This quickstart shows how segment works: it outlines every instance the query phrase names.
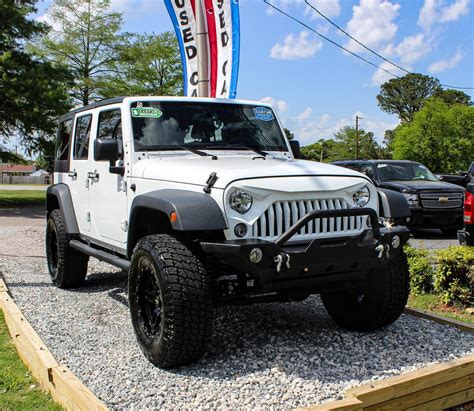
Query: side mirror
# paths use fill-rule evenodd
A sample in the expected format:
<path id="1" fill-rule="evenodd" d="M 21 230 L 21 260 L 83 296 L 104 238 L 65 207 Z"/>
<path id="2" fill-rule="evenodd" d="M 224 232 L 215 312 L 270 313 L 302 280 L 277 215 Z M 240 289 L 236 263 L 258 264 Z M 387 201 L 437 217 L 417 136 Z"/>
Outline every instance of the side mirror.
<path id="1" fill-rule="evenodd" d="M 300 148 L 300 144 L 298 141 L 294 140 L 290 140 L 289 142 L 291 150 L 295 158 L 300 158 L 301 156 Z"/>
<path id="2" fill-rule="evenodd" d="M 121 141 L 116 139 L 96 139 L 94 142 L 94 161 L 109 161 L 110 165 L 109 172 L 113 174 L 118 174 L 123 176 L 125 170 L 123 166 L 116 166 L 115 162 L 122 157 L 122 150 Z"/>

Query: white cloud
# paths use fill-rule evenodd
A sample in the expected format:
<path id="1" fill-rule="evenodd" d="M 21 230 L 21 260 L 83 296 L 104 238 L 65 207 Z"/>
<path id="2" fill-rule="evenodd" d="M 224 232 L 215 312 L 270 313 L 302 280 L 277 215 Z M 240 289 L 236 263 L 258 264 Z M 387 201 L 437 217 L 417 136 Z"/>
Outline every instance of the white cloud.
<path id="1" fill-rule="evenodd" d="M 387 62 L 384 62 L 379 65 L 379 69 L 375 71 L 372 77 L 372 85 L 378 86 L 395 77 L 383 70 L 386 70 L 393 74 L 401 76 L 405 74 L 402 70 L 399 69 Z M 408 66 L 407 69 L 411 69 Z"/>
<path id="2" fill-rule="evenodd" d="M 394 38 L 398 29 L 397 25 L 394 21 L 397 16 L 400 5 L 389 1 L 381 0 L 360 0 L 360 4 L 353 7 L 353 15 L 351 19 L 347 24 L 346 29 L 350 34 L 367 46 L 374 49 L 380 50 L 388 45 Z M 345 45 L 349 50 L 358 52 L 365 51 L 361 46 L 352 40 Z"/>
<path id="3" fill-rule="evenodd" d="M 260 101 L 271 104 L 274 107 L 281 113 L 283 113 L 287 111 L 288 107 L 288 103 L 284 100 L 277 100 L 271 96 L 267 96 L 260 99 Z"/>
<path id="4" fill-rule="evenodd" d="M 306 107 L 304 111 L 296 118 L 300 121 L 301 121 L 305 120 L 311 117 L 312 111 L 313 110 L 309 107 Z"/>
<path id="5" fill-rule="evenodd" d="M 316 54 L 322 48 L 322 42 L 318 39 L 309 39 L 310 32 L 303 31 L 296 35 L 292 33 L 287 35 L 282 43 L 278 43 L 273 46 L 270 53 L 270 56 L 275 59 L 290 60 L 308 58 Z"/>
<path id="6" fill-rule="evenodd" d="M 434 24 L 441 23 L 446 23 L 458 20 L 460 17 L 469 13 L 469 6 L 470 0 L 454 0 L 447 4 L 446 5 L 446 0 L 425 0 L 423 6 L 420 11 L 418 21 L 418 25 L 422 27 L 424 30 L 429 31 Z"/>
<path id="7" fill-rule="evenodd" d="M 462 50 L 458 47 L 455 54 L 449 58 L 439 60 L 433 63 L 427 68 L 430 73 L 438 73 L 450 69 L 455 68 L 462 60 L 464 56 Z"/>
<path id="8" fill-rule="evenodd" d="M 309 3 L 317 9 L 323 14 L 329 18 L 339 16 L 341 9 L 339 2 L 339 0 L 309 0 Z M 311 20 L 319 19 L 323 18 L 319 14 L 315 12 L 312 8 L 307 5 L 306 6 L 304 13 L 305 16 L 309 16 Z"/>
<path id="9" fill-rule="evenodd" d="M 405 37 L 395 48 L 394 50 L 396 54 L 400 59 L 402 63 L 406 63 L 410 64 L 415 62 L 426 55 L 430 53 L 432 49 L 432 41 L 426 37 L 426 35 L 422 33 L 419 34 Z"/>

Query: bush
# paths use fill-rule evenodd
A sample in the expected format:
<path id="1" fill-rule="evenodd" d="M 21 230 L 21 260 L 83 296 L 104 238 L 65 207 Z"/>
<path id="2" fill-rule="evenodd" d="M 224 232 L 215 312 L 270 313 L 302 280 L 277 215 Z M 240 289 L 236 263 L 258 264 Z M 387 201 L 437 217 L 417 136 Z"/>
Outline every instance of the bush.
<path id="1" fill-rule="evenodd" d="M 465 246 L 452 246 L 447 249 L 437 251 L 436 256 L 438 266 L 435 283 L 435 290 L 440 293 L 443 303 L 449 305 L 456 303 L 467 305 L 472 305 L 474 302 L 474 248 Z"/>
<path id="2" fill-rule="evenodd" d="M 409 266 L 410 278 L 410 283 L 411 293 L 417 294 L 430 293 L 433 289 L 433 284 L 434 270 L 429 261 L 429 255 L 427 250 L 416 249 L 408 245 L 403 248 L 407 256 Z"/>

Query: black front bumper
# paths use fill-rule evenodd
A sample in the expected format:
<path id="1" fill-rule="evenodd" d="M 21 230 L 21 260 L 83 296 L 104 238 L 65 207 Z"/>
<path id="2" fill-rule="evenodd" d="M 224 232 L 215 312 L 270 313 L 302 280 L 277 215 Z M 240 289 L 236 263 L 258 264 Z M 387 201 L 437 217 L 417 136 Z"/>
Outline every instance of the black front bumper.
<path id="1" fill-rule="evenodd" d="M 292 286 L 299 282 L 303 287 L 309 279 L 329 281 L 350 278 L 375 267 L 388 265 L 389 261 L 402 247 L 409 240 L 409 231 L 406 227 L 400 226 L 388 228 L 384 227 L 380 228 L 376 212 L 372 209 L 362 208 L 358 209 L 315 211 L 308 214 L 298 221 L 274 242 L 259 239 L 239 240 L 231 240 L 220 242 L 201 242 L 201 247 L 207 254 L 212 255 L 241 272 L 247 273 L 252 277 L 258 279 L 262 287 L 267 283 L 273 283 L 274 290 L 276 283 L 286 284 L 290 281 Z M 300 244 L 288 244 L 289 240 L 296 234 L 310 221 L 318 218 L 347 217 L 352 216 L 369 216 L 372 227 L 355 236 L 344 236 L 314 240 L 310 243 Z M 259 262 L 251 262 L 251 252 L 258 248 L 263 256 Z"/>
<path id="2" fill-rule="evenodd" d="M 445 209 L 427 209 L 420 208 L 416 209 L 411 209 L 411 218 L 408 226 L 414 228 L 441 228 L 448 229 L 461 228 L 463 224 L 463 208 Z"/>

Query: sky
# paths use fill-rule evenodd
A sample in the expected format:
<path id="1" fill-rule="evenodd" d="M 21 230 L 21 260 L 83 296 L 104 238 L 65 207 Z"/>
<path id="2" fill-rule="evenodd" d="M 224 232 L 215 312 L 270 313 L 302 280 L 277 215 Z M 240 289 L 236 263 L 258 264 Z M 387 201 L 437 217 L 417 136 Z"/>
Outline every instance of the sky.
<path id="1" fill-rule="evenodd" d="M 261 0 L 240 0 L 241 39 L 240 66 L 237 98 L 267 101 L 273 103 L 284 125 L 293 132 L 302 145 L 310 144 L 322 138 L 330 138 L 343 126 L 355 124 L 355 115 L 361 116 L 360 127 L 375 134 L 376 139 L 381 143 L 385 130 L 394 128 L 398 123 L 397 117 L 383 112 L 378 108 L 376 97 L 382 83 L 391 78 L 388 74 L 359 60 L 336 47 L 287 17 L 272 9 Z M 354 37 L 387 58 L 408 70 L 430 75 L 439 79 L 441 83 L 455 86 L 474 87 L 474 0 L 307 0 L 315 7 Z M 158 33 L 174 29 L 162 0 L 111 0 L 112 8 L 123 13 L 123 31 L 143 33 Z M 395 74 L 401 71 L 366 51 L 313 12 L 302 0 L 272 0 L 273 4 L 298 18 L 329 38 Z M 36 18 L 44 19 L 51 0 L 42 0 L 37 3 L 38 11 Z M 473 90 L 464 90 L 474 99 Z"/>

